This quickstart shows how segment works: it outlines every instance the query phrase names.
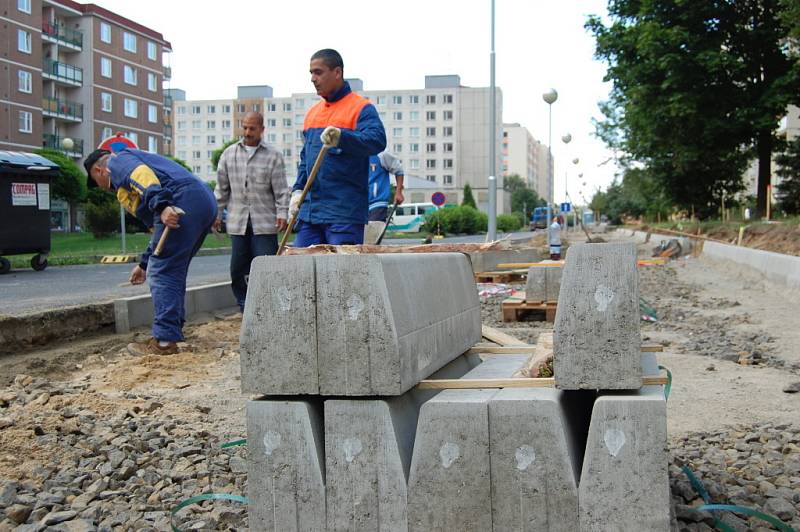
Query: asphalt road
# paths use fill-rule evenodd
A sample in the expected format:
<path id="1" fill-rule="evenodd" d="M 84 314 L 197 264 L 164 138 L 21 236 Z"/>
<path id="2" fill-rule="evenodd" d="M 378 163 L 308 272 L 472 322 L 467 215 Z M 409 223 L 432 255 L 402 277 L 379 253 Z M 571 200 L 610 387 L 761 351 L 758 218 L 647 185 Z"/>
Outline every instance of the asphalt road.
<path id="1" fill-rule="evenodd" d="M 119 264 L 109 265 L 96 264 L 56 267 L 51 266 L 39 273 L 31 269 L 14 269 L 10 273 L 0 276 L 0 315 L 18 315 L 91 303 L 107 302 L 115 299 L 150 293 L 147 284 L 136 286 L 118 286 L 127 280 L 133 264 Z M 228 281 L 230 255 L 196 256 L 190 266 L 187 285 L 191 286 Z M 475 243 L 484 242 L 485 234 L 461 237 L 449 237 L 435 242 L 460 243 Z M 395 239 L 383 241 L 388 245 L 412 245 L 421 243 L 421 239 Z M 511 238 L 521 238 L 532 236 L 530 232 L 512 233 Z"/>

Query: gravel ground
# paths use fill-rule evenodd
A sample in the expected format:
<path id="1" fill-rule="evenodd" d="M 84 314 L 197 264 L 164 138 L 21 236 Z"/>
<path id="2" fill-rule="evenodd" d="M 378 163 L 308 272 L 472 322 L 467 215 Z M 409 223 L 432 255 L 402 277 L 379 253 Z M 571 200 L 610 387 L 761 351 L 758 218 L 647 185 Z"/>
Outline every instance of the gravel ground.
<path id="1" fill-rule="evenodd" d="M 170 510 L 185 498 L 211 491 L 246 494 L 245 447 L 220 448 L 221 443 L 244 437 L 244 398 L 239 392 L 238 333 L 240 321 L 234 317 L 190 325 L 182 354 L 169 357 L 130 357 L 122 348 L 132 337 L 107 336 L 0 360 L 0 372 L 11 384 L 0 388 L 0 531 L 169 530 Z M 762 311 L 782 295 L 753 281 L 696 260 L 688 260 L 667 266 L 641 269 L 641 295 L 657 310 L 660 320 L 655 324 L 642 323 L 643 339 L 665 345 L 661 360 L 672 368 L 676 378 L 669 404 L 670 482 L 679 530 L 712 530 L 713 517 L 689 510 L 702 502 L 680 468 L 687 464 L 705 484 L 714 503 L 742 504 L 775 515 L 800 530 L 800 445 L 799 394 L 782 393 L 781 389 L 799 381 L 798 318 Z M 246 530 L 247 518 L 244 505 L 224 501 L 195 504 L 180 511 L 176 522 L 184 529 Z M 541 321 L 502 323 L 499 295 L 482 302 L 483 322 L 533 344 L 540 332 L 552 330 L 552 324 Z M 723 519 L 737 530 L 770 530 L 762 520 L 727 514 Z M 720 276 L 740 284 L 734 289 L 713 285 Z"/>

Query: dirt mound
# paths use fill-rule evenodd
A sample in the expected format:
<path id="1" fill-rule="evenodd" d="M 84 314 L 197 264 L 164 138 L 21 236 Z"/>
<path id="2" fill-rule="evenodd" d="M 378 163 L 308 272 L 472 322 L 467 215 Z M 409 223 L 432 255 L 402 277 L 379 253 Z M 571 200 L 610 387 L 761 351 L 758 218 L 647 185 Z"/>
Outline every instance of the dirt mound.
<path id="1" fill-rule="evenodd" d="M 800 225 L 793 223 L 784 223 L 780 222 L 744 224 L 740 222 L 730 222 L 722 225 L 718 224 L 710 225 L 690 226 L 682 224 L 674 224 L 665 228 L 675 231 L 679 231 L 688 235 L 698 235 L 732 244 L 736 244 L 738 240 L 740 227 L 745 227 L 742 237 L 742 246 L 796 256 L 800 256 Z M 657 232 L 664 227 L 654 227 L 643 225 L 641 230 Z"/>

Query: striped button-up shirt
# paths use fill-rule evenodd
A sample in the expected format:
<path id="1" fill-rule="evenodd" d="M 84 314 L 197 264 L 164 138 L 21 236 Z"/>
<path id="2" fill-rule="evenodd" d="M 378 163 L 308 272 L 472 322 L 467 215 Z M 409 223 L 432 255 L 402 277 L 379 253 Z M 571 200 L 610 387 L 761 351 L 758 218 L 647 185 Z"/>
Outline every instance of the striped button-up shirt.
<path id="1" fill-rule="evenodd" d="M 248 217 L 254 234 L 277 234 L 276 224 L 277 218 L 287 219 L 289 195 L 290 194 L 286 177 L 283 156 L 274 148 L 261 141 L 254 152 L 248 153 L 242 140 L 226 148 L 221 156 L 218 164 L 216 194 L 219 217 L 227 207 L 227 233 L 234 235 L 245 235 Z"/>

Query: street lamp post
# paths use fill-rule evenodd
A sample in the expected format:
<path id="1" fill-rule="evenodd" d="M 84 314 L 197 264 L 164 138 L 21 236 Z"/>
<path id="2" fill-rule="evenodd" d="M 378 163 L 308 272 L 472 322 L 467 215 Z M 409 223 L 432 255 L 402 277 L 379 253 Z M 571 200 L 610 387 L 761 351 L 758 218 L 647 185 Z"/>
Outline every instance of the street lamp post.
<path id="1" fill-rule="evenodd" d="M 569 198 L 568 191 L 568 169 L 565 165 L 565 202 L 567 202 Z M 562 136 L 562 141 L 566 146 L 571 142 L 572 138 L 571 134 L 569 133 Z M 565 229 L 564 227 L 565 232 L 568 232 L 568 225 L 566 215 L 565 216 Z"/>
<path id="2" fill-rule="evenodd" d="M 490 63 L 490 175 L 488 181 L 489 194 L 488 219 L 488 241 L 496 241 L 497 195 L 496 166 L 496 144 L 497 140 L 496 125 L 496 98 L 495 75 L 495 0 L 491 0 L 491 40 Z"/>
<path id="3" fill-rule="evenodd" d="M 548 191 L 547 206 L 546 210 L 547 214 L 546 227 L 549 227 L 552 218 L 551 205 L 554 198 L 553 187 L 554 189 L 554 180 L 553 169 L 554 167 L 552 153 L 552 105 L 558 98 L 558 92 L 553 88 L 551 88 L 542 95 L 543 99 L 549 106 L 549 120 L 548 143 L 549 164 Z"/>

